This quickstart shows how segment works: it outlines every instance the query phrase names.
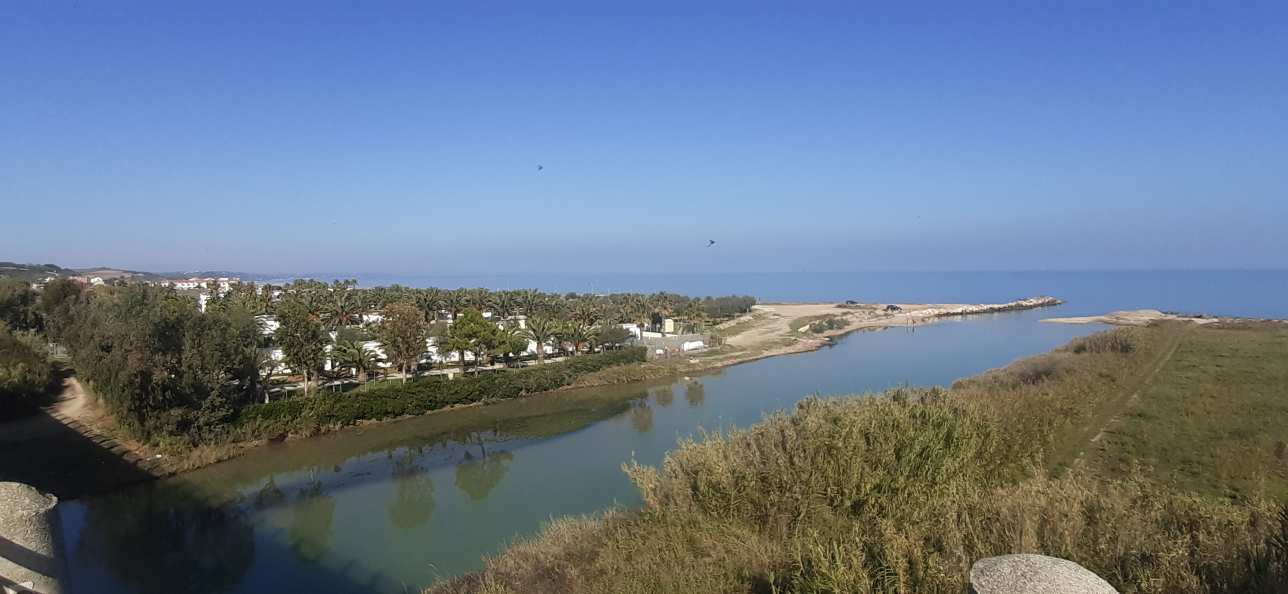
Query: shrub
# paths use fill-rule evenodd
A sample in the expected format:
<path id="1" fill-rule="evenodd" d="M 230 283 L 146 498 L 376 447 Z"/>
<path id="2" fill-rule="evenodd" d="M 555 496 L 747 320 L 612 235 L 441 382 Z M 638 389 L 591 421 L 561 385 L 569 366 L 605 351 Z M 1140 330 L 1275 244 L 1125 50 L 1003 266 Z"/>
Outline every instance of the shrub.
<path id="1" fill-rule="evenodd" d="M 829 317 L 824 319 L 816 321 L 810 324 L 809 328 L 811 333 L 820 334 L 828 331 L 846 328 L 849 324 L 849 320 L 839 317 Z"/>
<path id="2" fill-rule="evenodd" d="M 34 412 L 57 390 L 60 378 L 39 342 L 12 333 L 0 325 L 0 420 L 6 420 Z"/>
<path id="3" fill-rule="evenodd" d="M 1129 353 L 1135 350 L 1137 338 L 1133 330 L 1120 328 L 1113 330 L 1094 334 L 1076 339 L 1069 344 L 1065 349 L 1076 354 L 1091 353 L 1101 354 L 1106 353 Z"/>
<path id="4" fill-rule="evenodd" d="M 514 370 L 487 373 L 450 380 L 442 376 L 434 376 L 405 383 L 385 382 L 370 384 L 346 393 L 325 392 L 309 398 L 299 398 L 245 407 L 235 416 L 233 437 L 239 439 L 267 438 L 287 433 L 311 433 L 321 427 L 345 426 L 368 420 L 377 420 L 417 414 L 452 406 L 492 400 L 510 399 L 567 386 L 579 376 L 612 366 L 644 361 L 645 351 L 639 347 L 571 358 L 563 361 Z"/>

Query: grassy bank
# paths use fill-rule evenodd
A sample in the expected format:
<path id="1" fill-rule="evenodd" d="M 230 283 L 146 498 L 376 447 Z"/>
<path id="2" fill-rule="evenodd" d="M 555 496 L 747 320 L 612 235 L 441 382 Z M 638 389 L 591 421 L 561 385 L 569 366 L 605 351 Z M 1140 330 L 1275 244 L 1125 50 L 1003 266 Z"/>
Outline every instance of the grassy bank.
<path id="1" fill-rule="evenodd" d="M 966 572 L 974 559 L 1009 552 L 1040 552 L 1078 561 L 1125 592 L 1288 592 L 1288 513 L 1275 482 L 1285 476 L 1276 459 L 1273 427 L 1288 426 L 1281 361 L 1288 360 L 1288 338 L 1281 328 L 1192 328 L 1170 325 L 1143 329 L 1121 329 L 1078 340 L 1062 349 L 960 382 L 948 390 L 901 390 L 869 398 L 803 401 L 793 413 L 775 415 L 750 428 L 681 444 L 658 468 L 628 467 L 646 503 L 641 511 L 555 522 L 540 536 L 514 545 L 480 571 L 431 588 L 430 592 L 964 592 Z M 1251 434 L 1227 450 L 1214 445 L 1235 427 Z M 1211 438 L 1154 435 L 1180 426 Z M 1221 415 L 1199 414 L 1211 398 L 1224 402 Z M 1202 476 L 1237 489 L 1216 488 L 1185 476 Z M 1188 474 L 1176 475 L 1176 460 L 1183 460 Z M 1250 488 L 1257 476 L 1267 488 Z"/>

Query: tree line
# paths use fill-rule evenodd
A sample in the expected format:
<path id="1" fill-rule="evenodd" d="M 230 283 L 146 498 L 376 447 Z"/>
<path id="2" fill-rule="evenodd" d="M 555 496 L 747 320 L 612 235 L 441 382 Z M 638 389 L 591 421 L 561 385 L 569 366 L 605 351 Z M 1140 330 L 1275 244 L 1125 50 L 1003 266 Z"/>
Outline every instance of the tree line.
<path id="1" fill-rule="evenodd" d="M 87 288 L 66 279 L 55 279 L 38 292 L 18 281 L 0 283 L 0 321 L 18 331 L 40 334 L 64 347 L 78 375 L 90 384 L 122 426 L 144 440 L 214 431 L 246 405 L 266 400 L 271 380 L 287 367 L 309 395 L 310 385 L 322 378 L 364 381 L 383 370 L 385 361 L 406 380 L 425 368 L 423 358 L 430 337 L 442 354 L 452 353 L 463 367 L 471 358 L 476 369 L 497 362 L 512 367 L 535 341 L 537 364 L 551 353 L 569 356 L 619 348 L 631 338 L 623 323 L 646 329 L 659 327 L 665 318 L 675 318 L 688 330 L 699 330 L 712 322 L 748 311 L 756 301 L 749 297 L 691 298 L 670 293 L 594 295 L 512 291 L 417 289 L 398 286 L 362 289 L 353 281 L 334 282 L 298 281 L 283 286 L 236 283 L 228 291 L 211 295 L 203 313 L 194 297 L 168 288 L 141 284 Z M 270 315 L 279 325 L 272 334 L 262 331 Z M 280 347 L 284 360 L 274 360 L 271 347 Z M 379 352 L 369 346 L 369 340 L 379 341 Z"/>

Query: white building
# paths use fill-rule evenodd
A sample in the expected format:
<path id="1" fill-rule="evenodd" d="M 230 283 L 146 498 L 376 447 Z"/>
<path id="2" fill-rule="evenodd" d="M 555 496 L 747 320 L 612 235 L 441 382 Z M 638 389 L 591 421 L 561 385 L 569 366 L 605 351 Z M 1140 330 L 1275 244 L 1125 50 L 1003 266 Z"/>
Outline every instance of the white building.
<path id="1" fill-rule="evenodd" d="M 261 335 L 270 335 L 274 334 L 281 324 L 274 315 L 259 315 L 254 317 L 259 326 Z"/>

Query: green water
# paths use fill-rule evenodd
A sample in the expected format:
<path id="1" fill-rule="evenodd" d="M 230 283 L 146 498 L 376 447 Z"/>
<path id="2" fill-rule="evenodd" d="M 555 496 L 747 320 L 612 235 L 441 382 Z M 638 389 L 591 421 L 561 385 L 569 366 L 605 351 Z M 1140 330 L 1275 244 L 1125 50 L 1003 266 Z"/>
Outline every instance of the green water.
<path id="1" fill-rule="evenodd" d="M 436 579 L 478 568 L 483 556 L 497 552 L 513 537 L 533 534 L 552 517 L 638 504 L 638 497 L 619 467 L 633 458 L 654 465 L 680 439 L 705 429 L 752 424 L 767 412 L 788 408 L 805 395 L 863 393 L 900 385 L 937 385 L 1049 349 L 1096 328 L 1041 324 L 1037 320 L 1057 313 L 1048 310 L 975 317 L 909 330 L 856 333 L 821 351 L 757 361 L 703 376 L 649 384 L 579 390 L 434 415 L 255 450 L 240 458 L 173 479 L 61 506 L 72 592 L 413 592 Z"/>

